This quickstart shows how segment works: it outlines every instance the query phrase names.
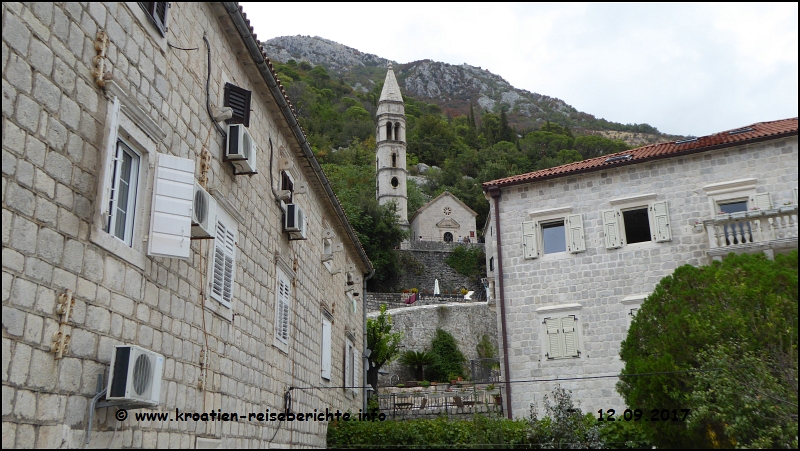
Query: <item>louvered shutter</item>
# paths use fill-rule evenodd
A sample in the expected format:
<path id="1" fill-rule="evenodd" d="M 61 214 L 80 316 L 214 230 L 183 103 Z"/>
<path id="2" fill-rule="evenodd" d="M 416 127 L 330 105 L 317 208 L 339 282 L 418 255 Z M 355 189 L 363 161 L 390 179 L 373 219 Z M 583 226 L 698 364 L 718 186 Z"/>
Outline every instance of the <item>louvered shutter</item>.
<path id="1" fill-rule="evenodd" d="M 538 246 L 536 231 L 539 225 L 532 221 L 531 222 L 522 222 L 523 247 L 524 257 L 526 259 L 533 259 L 539 257 Z"/>
<path id="2" fill-rule="evenodd" d="M 289 328 L 289 305 L 291 293 L 288 281 L 281 275 L 279 275 L 276 297 L 276 321 L 275 325 L 276 331 L 276 337 L 282 342 L 288 344 Z"/>
<path id="3" fill-rule="evenodd" d="M 353 348 L 348 338 L 345 343 L 344 362 L 344 371 L 343 384 L 346 389 L 352 386 L 352 354 Z"/>
<path id="4" fill-rule="evenodd" d="M 567 239 L 568 248 L 569 252 L 574 253 L 582 252 L 586 250 L 582 215 L 569 215 L 567 223 L 568 234 Z"/>
<path id="5" fill-rule="evenodd" d="M 547 346 L 547 351 L 546 356 L 548 359 L 561 358 L 563 355 L 559 338 L 560 322 L 558 318 L 546 318 L 544 319 L 546 330 L 546 341 L 545 346 Z"/>
<path id="6" fill-rule="evenodd" d="M 603 226 L 605 237 L 606 248 L 611 249 L 622 247 L 619 230 L 619 212 L 616 210 L 606 210 L 602 212 Z"/>
<path id="7" fill-rule="evenodd" d="M 225 121 L 230 124 L 242 124 L 246 127 L 249 127 L 251 91 L 239 87 L 229 83 L 226 83 L 224 90 L 224 106 L 231 107 L 233 110 L 233 115 L 230 120 Z"/>
<path id="8" fill-rule="evenodd" d="M 564 347 L 564 357 L 575 357 L 579 355 L 577 339 L 577 335 L 576 324 L 577 320 L 575 316 L 569 316 L 561 319 Z"/>
<path id="9" fill-rule="evenodd" d="M 794 188 L 793 191 L 793 200 L 796 205 L 798 202 L 798 188 Z"/>
<path id="10" fill-rule="evenodd" d="M 231 228 L 231 224 L 227 223 L 221 219 L 217 219 L 214 246 L 213 267 L 211 281 L 211 296 L 225 305 L 231 307 L 233 286 L 235 271 L 235 262 L 236 232 Z"/>
<path id="11" fill-rule="evenodd" d="M 170 2 L 139 2 L 139 4 L 148 14 L 160 32 L 163 37 L 166 33 L 167 29 L 167 17 L 170 6 Z"/>
<path id="12" fill-rule="evenodd" d="M 356 351 L 358 350 L 353 346 L 353 371 L 352 384 L 353 388 L 352 391 L 354 395 L 358 395 L 358 387 L 360 387 L 360 361 L 361 353 Z"/>
<path id="13" fill-rule="evenodd" d="M 755 206 L 760 210 L 769 210 L 773 208 L 770 193 L 755 194 Z"/>
<path id="14" fill-rule="evenodd" d="M 148 255 L 160 257 L 178 258 L 187 259 L 190 255 L 191 227 L 194 187 L 194 161 L 165 154 L 158 154 L 153 191 L 151 215 L 150 234 L 148 242 Z"/>
<path id="15" fill-rule="evenodd" d="M 667 201 L 653 203 L 651 207 L 653 226 L 653 235 L 654 241 L 659 242 L 671 241 L 672 237 L 671 236 L 670 222 Z"/>
<path id="16" fill-rule="evenodd" d="M 331 375 L 331 362 L 332 344 L 331 337 L 332 325 L 330 321 L 324 318 L 322 319 L 322 341 L 321 364 L 321 377 L 330 381 Z"/>

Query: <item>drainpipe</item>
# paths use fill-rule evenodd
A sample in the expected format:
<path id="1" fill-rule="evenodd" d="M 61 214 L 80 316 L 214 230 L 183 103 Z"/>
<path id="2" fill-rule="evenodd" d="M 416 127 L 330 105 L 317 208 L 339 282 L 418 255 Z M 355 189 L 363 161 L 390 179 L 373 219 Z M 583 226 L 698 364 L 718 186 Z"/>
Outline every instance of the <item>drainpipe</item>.
<path id="1" fill-rule="evenodd" d="M 499 214 L 499 204 L 501 193 L 500 187 L 493 186 L 488 188 L 488 193 L 494 200 L 495 225 L 497 238 L 496 245 L 498 259 L 497 266 L 497 271 L 499 283 L 499 302 L 501 318 L 501 328 L 504 363 L 505 394 L 507 418 L 512 420 L 511 399 L 511 391 L 508 346 L 505 303 L 504 296 L 503 264 L 501 232 Z"/>

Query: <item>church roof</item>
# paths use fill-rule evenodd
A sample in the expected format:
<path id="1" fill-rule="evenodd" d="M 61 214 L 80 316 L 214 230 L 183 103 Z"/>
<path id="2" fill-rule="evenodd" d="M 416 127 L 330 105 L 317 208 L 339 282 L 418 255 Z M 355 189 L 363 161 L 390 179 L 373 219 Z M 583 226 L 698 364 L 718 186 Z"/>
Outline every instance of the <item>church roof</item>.
<path id="1" fill-rule="evenodd" d="M 432 205 L 442 198 L 446 196 L 452 197 L 457 203 L 468 211 L 472 216 L 477 216 L 477 213 L 474 211 L 463 202 L 454 195 L 448 191 L 445 191 L 438 196 L 421 207 L 417 211 L 409 220 L 410 223 L 425 210 Z"/>
<path id="2" fill-rule="evenodd" d="M 379 102 L 386 101 L 397 101 L 401 102 L 403 101 L 399 86 L 395 77 L 392 67 L 391 63 L 389 63 L 388 69 L 383 87 L 379 101 Z"/>

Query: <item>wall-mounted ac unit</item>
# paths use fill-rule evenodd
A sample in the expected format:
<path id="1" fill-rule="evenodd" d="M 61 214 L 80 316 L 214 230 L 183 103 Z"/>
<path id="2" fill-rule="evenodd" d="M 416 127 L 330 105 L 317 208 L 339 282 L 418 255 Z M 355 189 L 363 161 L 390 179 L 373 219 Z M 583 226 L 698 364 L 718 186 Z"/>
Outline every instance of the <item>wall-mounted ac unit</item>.
<path id="1" fill-rule="evenodd" d="M 215 199 L 198 184 L 195 182 L 193 200 L 191 237 L 201 239 L 214 238 L 214 233 L 216 229 L 216 213 L 217 203 Z"/>
<path id="2" fill-rule="evenodd" d="M 289 232 L 290 238 L 293 239 L 306 239 L 306 222 L 305 215 L 301 208 L 296 204 L 287 204 L 284 213 L 284 231 Z"/>
<path id="3" fill-rule="evenodd" d="M 254 141 L 247 128 L 241 124 L 228 124 L 228 136 L 226 148 L 226 160 L 231 162 L 235 169 L 235 175 L 240 175 L 253 174 L 257 173 L 256 166 L 256 161 L 257 149 Z"/>
<path id="4" fill-rule="evenodd" d="M 108 401 L 121 401 L 133 403 L 143 403 L 154 406 L 160 404 L 160 391 L 164 362 L 164 357 L 158 353 L 133 345 L 116 346 L 112 357 L 106 397 Z"/>

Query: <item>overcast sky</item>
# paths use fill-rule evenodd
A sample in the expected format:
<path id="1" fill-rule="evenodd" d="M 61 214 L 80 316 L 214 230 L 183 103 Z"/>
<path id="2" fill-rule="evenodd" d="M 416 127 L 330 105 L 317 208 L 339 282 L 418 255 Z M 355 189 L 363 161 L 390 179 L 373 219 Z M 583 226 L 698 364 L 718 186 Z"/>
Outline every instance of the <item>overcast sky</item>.
<path id="1" fill-rule="evenodd" d="M 701 136 L 758 122 L 798 116 L 798 4 L 470 4 L 333 3 L 311 4 L 274 2 L 242 4 L 260 40 L 289 35 L 318 36 L 401 63 L 424 59 L 483 67 L 505 79 L 515 87 L 562 99 L 580 111 L 620 123 L 647 123 L 666 133 Z"/>

